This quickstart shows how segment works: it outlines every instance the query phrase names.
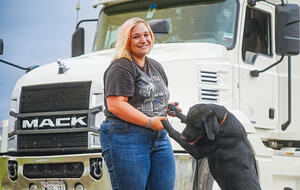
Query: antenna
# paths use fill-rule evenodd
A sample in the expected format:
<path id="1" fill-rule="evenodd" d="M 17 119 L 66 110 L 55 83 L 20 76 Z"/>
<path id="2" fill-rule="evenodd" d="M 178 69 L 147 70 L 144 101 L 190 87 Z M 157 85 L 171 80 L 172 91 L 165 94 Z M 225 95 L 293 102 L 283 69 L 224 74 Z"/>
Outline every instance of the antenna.
<path id="1" fill-rule="evenodd" d="M 80 9 L 80 0 L 78 0 L 76 6 L 77 13 L 76 16 L 76 26 L 78 22 L 79 13 Z"/>

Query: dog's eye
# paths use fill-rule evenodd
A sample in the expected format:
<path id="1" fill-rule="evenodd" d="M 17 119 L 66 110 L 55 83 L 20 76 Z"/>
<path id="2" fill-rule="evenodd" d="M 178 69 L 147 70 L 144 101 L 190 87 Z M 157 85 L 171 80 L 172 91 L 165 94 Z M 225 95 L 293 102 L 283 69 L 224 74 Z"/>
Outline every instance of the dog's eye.
<path id="1" fill-rule="evenodd" d="M 198 120 L 193 122 L 192 121 L 191 126 L 192 126 L 196 128 L 198 128 L 204 125 L 205 122 L 202 120 Z"/>
<path id="2" fill-rule="evenodd" d="M 187 124 L 188 127 L 193 128 L 197 128 L 197 125 L 194 125 L 196 124 L 191 122 Z"/>
<path id="3" fill-rule="evenodd" d="M 188 126 L 192 128 L 197 128 L 197 125 L 196 125 L 192 123 L 188 124 Z"/>
<path id="4" fill-rule="evenodd" d="M 186 123 L 187 125 L 191 125 L 191 121 L 186 119 Z"/>

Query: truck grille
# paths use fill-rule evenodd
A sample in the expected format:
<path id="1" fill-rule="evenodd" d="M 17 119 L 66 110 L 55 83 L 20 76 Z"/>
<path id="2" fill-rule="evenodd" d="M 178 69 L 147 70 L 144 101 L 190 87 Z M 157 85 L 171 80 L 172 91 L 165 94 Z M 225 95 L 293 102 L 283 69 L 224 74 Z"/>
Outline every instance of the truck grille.
<path id="1" fill-rule="evenodd" d="M 91 82 L 78 82 L 74 83 L 70 83 L 54 84 L 42 85 L 23 87 L 21 96 L 20 105 L 20 113 L 48 112 L 52 111 L 56 111 L 85 110 L 89 108 L 89 98 L 90 92 Z"/>
<path id="2" fill-rule="evenodd" d="M 79 162 L 74 162 L 72 163 L 57 163 L 37 164 L 24 164 L 23 171 L 24 176 L 28 178 L 80 178 L 82 175 L 84 171 L 84 167 L 83 163 Z"/>
<path id="3" fill-rule="evenodd" d="M 53 150 L 53 151 L 70 149 L 74 148 L 78 149 L 87 148 L 88 144 L 88 133 L 86 132 L 78 132 L 76 133 L 62 133 L 40 134 L 23 134 L 18 136 L 18 146 L 20 151 L 45 151 L 45 150 L 49 151 Z"/>

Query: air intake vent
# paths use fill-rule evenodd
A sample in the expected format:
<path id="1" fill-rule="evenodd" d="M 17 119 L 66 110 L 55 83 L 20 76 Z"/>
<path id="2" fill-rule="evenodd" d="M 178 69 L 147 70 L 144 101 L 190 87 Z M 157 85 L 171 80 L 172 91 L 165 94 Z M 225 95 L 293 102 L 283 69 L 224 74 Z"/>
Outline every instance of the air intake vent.
<path id="1" fill-rule="evenodd" d="M 219 76 L 218 72 L 208 71 L 201 70 L 199 74 L 199 82 L 204 83 L 214 84 L 218 84 L 219 80 Z"/>
<path id="2" fill-rule="evenodd" d="M 77 82 L 75 83 L 70 83 L 54 84 L 33 86 L 23 87 L 22 92 L 20 108 L 20 112 L 23 113 L 44 112 L 57 111 L 84 110 L 89 109 L 89 99 L 91 82 Z"/>
<path id="3" fill-rule="evenodd" d="M 75 133 L 62 133 L 40 134 L 39 135 L 33 134 L 29 134 L 19 135 L 18 140 L 18 146 L 20 151 L 22 152 L 39 151 L 39 152 L 46 151 L 51 151 L 49 150 L 55 151 L 62 150 L 66 151 L 75 149 L 79 150 L 84 149 L 86 149 L 88 145 L 88 134 L 85 132 L 79 132 Z"/>
<path id="4" fill-rule="evenodd" d="M 200 88 L 199 91 L 199 99 L 200 101 L 213 102 L 218 102 L 219 100 L 219 90 L 217 89 L 208 89 Z"/>
<path id="5" fill-rule="evenodd" d="M 57 163 L 37 164 L 24 164 L 23 172 L 25 177 L 30 178 L 79 178 L 81 177 L 84 171 L 84 164 L 80 162 L 74 162 L 70 163 Z"/>

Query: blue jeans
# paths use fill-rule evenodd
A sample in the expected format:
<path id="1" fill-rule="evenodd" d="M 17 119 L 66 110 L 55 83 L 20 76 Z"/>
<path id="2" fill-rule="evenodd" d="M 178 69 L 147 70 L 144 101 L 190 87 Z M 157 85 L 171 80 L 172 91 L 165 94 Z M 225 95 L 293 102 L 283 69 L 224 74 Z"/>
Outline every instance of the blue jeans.
<path id="1" fill-rule="evenodd" d="M 166 130 L 155 131 L 129 123 L 121 121 L 104 121 L 100 128 L 100 137 L 102 149 L 102 153 L 106 163 L 109 172 L 113 190 L 173 190 L 175 182 L 175 161 L 173 152 Z"/>

